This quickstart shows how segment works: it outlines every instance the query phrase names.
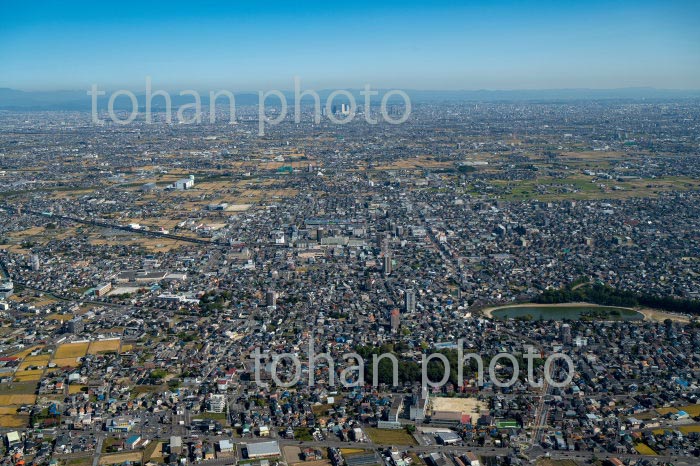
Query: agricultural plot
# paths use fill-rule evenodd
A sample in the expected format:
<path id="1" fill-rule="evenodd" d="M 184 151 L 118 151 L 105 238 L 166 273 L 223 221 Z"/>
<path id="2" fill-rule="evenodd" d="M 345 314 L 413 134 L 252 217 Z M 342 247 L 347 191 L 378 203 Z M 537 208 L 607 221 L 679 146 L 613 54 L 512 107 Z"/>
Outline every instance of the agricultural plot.
<path id="1" fill-rule="evenodd" d="M 104 340 L 96 341 L 91 342 L 88 350 L 88 354 L 97 354 L 107 352 L 115 352 L 119 350 L 120 340 L 118 339 L 112 339 L 108 340 Z"/>
<path id="2" fill-rule="evenodd" d="M 0 427 L 5 428 L 23 428 L 28 426 L 29 422 L 29 415 L 23 415 L 15 414 L 13 415 L 0 415 Z"/>
<path id="3" fill-rule="evenodd" d="M 16 371 L 14 381 L 17 382 L 22 382 L 39 381 L 41 378 L 44 371 L 43 369 L 38 369 L 34 370 L 28 370 Z"/>
<path id="4" fill-rule="evenodd" d="M 391 445 L 415 445 L 416 441 L 409 433 L 402 429 L 395 430 L 391 429 L 364 428 L 364 430 L 367 435 L 372 441 L 373 443 Z"/>
<path id="5" fill-rule="evenodd" d="M 67 358 L 76 358 L 85 356 L 87 352 L 90 342 L 82 342 L 80 343 L 71 343 L 60 345 L 56 351 L 54 355 L 54 360 L 62 359 Z"/>
<path id="6" fill-rule="evenodd" d="M 70 357 L 66 358 L 54 359 L 52 362 L 58 367 L 77 367 L 81 364 L 80 363 L 77 357 Z"/>
<path id="7" fill-rule="evenodd" d="M 48 364 L 51 356 L 47 354 L 40 355 L 34 356 L 29 356 L 25 358 L 18 368 L 18 372 L 32 367 L 41 368 L 46 367 Z"/>

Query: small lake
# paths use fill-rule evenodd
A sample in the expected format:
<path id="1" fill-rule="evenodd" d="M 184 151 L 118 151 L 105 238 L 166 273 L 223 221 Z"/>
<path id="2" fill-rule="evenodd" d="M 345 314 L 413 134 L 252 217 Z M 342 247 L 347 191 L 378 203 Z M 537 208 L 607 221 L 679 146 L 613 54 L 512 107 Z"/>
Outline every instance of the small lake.
<path id="1" fill-rule="evenodd" d="M 578 305 L 564 306 L 554 306 L 541 305 L 537 306 L 517 306 L 497 309 L 491 312 L 494 319 L 523 318 L 535 320 L 608 320 L 618 320 L 622 321 L 643 320 L 644 316 L 637 311 L 621 308 L 605 306 Z"/>

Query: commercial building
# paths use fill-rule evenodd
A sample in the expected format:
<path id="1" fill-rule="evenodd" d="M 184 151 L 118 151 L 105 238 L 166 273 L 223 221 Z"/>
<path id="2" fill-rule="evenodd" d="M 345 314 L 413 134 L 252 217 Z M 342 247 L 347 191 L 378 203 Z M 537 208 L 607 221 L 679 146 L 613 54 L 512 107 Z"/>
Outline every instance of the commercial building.
<path id="1" fill-rule="evenodd" d="M 461 437 L 454 432 L 450 431 L 445 431 L 443 432 L 438 432 L 436 437 L 439 443 L 443 445 L 453 445 L 457 444 L 462 440 Z"/>
<path id="2" fill-rule="evenodd" d="M 263 442 L 251 443 L 245 445 L 246 457 L 249 459 L 266 458 L 280 456 L 280 450 L 279 445 L 277 441 L 267 441 Z"/>
<path id="3" fill-rule="evenodd" d="M 229 453 L 233 452 L 234 448 L 233 443 L 228 439 L 223 439 L 219 441 L 219 451 L 222 453 Z"/>
<path id="4" fill-rule="evenodd" d="M 172 436 L 170 437 L 169 448 L 170 452 L 174 454 L 180 454 L 182 451 L 182 437 L 178 436 Z"/>
<path id="5" fill-rule="evenodd" d="M 120 417 L 111 419 L 106 422 L 106 430 L 109 432 L 129 432 L 133 429 L 134 421 L 125 417 Z"/>
<path id="6" fill-rule="evenodd" d="M 184 178 L 176 181 L 175 184 L 175 188 L 178 190 L 183 190 L 190 189 L 194 187 L 194 175 L 190 175 L 188 178 Z"/>

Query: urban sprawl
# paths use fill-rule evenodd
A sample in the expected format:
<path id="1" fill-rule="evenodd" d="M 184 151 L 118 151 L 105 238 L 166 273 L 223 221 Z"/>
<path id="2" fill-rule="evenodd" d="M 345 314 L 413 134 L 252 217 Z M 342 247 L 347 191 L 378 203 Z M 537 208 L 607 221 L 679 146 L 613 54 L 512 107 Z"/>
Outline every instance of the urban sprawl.
<path id="1" fill-rule="evenodd" d="M 158 112 L 150 125 L 138 117 L 129 125 L 93 124 L 90 112 L 0 112 L 0 465 L 216 465 L 287 466 L 670 465 L 700 465 L 700 102 L 689 99 L 672 101 L 482 102 L 414 102 L 409 120 L 397 126 L 381 120 L 379 108 L 358 106 L 358 114 L 378 117 L 376 126 L 359 117 L 345 125 L 314 121 L 310 109 L 303 110 L 299 124 L 288 119 L 258 134 L 258 108 L 238 107 L 236 123 L 230 125 L 222 107 L 214 124 L 168 124 Z M 397 104 L 387 111 L 397 119 L 405 110 Z M 342 116 L 345 104 L 329 110 Z"/>

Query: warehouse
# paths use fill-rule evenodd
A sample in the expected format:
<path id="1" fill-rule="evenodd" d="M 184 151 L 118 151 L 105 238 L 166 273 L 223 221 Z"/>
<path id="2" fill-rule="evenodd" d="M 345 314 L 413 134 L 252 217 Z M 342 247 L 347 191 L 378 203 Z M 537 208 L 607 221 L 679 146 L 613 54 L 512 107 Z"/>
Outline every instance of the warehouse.
<path id="1" fill-rule="evenodd" d="M 278 443 L 275 441 L 267 441 L 265 442 L 261 442 L 246 444 L 245 451 L 246 449 L 246 457 L 249 459 L 265 458 L 279 456 L 281 455 Z"/>

